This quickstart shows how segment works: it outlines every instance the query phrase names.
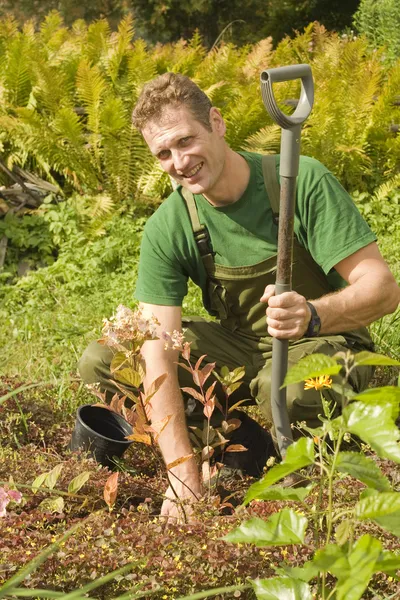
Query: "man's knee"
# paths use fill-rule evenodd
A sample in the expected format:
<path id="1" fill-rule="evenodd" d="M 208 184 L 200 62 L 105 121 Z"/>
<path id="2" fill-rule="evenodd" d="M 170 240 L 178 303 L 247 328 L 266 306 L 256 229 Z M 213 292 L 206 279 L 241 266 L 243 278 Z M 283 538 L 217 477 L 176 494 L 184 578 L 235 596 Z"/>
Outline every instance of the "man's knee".
<path id="1" fill-rule="evenodd" d="M 100 344 L 96 341 L 92 341 L 88 346 L 83 353 L 78 363 L 78 371 L 84 383 L 89 384 L 100 382 L 103 377 L 109 375 L 109 367 L 112 357 L 112 353 L 109 348 Z"/>

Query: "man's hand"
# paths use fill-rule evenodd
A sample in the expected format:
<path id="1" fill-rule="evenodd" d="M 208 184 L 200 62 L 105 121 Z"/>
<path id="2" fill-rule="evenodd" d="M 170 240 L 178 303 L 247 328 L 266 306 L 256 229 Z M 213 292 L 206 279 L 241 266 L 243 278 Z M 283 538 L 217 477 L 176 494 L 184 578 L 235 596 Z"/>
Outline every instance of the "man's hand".
<path id="1" fill-rule="evenodd" d="M 183 485 L 172 476 L 172 479 L 177 483 L 171 482 L 174 488 L 174 492 L 170 485 L 165 494 L 165 498 L 161 510 L 161 516 L 166 517 L 167 523 L 189 523 L 194 521 L 193 514 L 193 504 L 200 499 L 200 489 L 196 492 L 189 487 Z M 198 484 L 193 483 L 199 488 Z"/>
<path id="2" fill-rule="evenodd" d="M 268 332 L 274 338 L 296 340 L 302 338 L 308 327 L 311 317 L 311 312 L 306 302 L 306 298 L 294 291 L 288 292 L 275 296 L 275 285 L 268 285 L 259 301 L 269 303 L 266 312 Z"/>

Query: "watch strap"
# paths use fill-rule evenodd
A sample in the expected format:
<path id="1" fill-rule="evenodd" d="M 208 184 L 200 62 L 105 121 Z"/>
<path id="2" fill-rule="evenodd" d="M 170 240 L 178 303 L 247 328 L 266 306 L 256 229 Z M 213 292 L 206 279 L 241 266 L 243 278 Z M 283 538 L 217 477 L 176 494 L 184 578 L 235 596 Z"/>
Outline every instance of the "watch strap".
<path id="1" fill-rule="evenodd" d="M 318 336 L 321 328 L 321 321 L 319 316 L 315 307 L 312 303 L 307 301 L 307 304 L 311 312 L 311 318 L 306 331 L 304 337 L 310 338 Z"/>

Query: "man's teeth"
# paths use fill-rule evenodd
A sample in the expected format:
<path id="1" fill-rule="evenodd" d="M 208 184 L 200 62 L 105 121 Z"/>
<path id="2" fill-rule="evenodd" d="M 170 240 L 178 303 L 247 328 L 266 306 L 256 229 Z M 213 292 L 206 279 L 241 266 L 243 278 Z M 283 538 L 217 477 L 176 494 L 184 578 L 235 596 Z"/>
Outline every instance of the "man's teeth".
<path id="1" fill-rule="evenodd" d="M 204 163 L 202 162 L 196 166 L 193 170 L 189 172 L 184 176 L 187 178 L 193 177 L 202 167 Z"/>

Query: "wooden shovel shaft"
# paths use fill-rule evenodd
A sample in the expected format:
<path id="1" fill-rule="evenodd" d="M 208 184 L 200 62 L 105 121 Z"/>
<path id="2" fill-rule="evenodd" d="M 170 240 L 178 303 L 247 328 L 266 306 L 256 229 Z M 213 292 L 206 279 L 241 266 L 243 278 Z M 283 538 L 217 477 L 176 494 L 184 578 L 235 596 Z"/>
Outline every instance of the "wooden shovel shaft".
<path id="1" fill-rule="evenodd" d="M 281 176 L 280 208 L 279 219 L 278 244 L 277 267 L 275 295 L 290 291 L 292 279 L 293 237 L 296 187 L 296 177 L 287 177 Z M 272 344 L 271 404 L 272 415 L 275 428 L 275 433 L 281 455 L 285 456 L 287 448 L 293 441 L 291 428 L 286 403 L 286 388 L 281 389 L 288 368 L 288 355 L 289 341 L 285 340 L 274 338 Z"/>

